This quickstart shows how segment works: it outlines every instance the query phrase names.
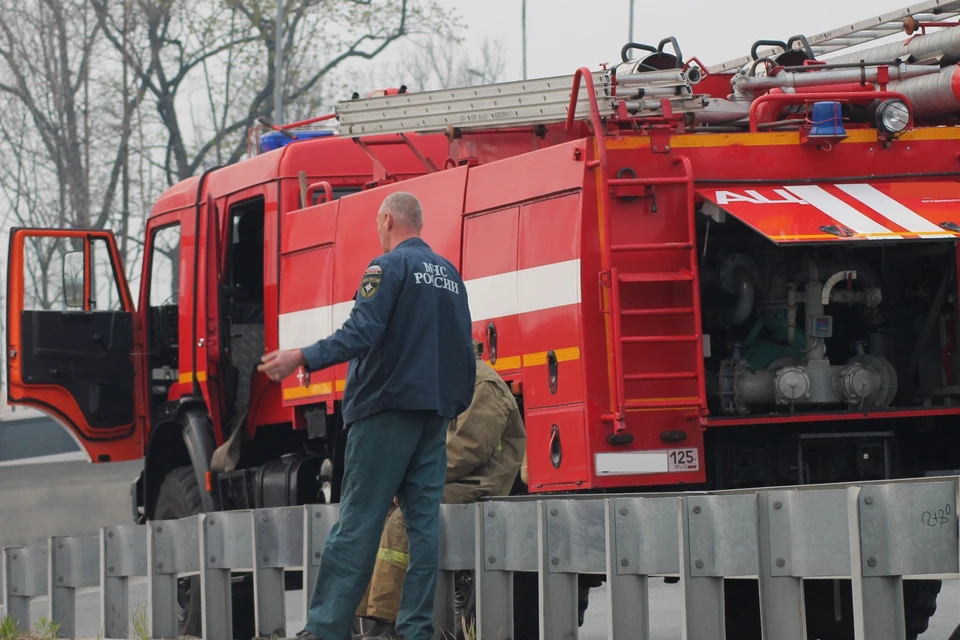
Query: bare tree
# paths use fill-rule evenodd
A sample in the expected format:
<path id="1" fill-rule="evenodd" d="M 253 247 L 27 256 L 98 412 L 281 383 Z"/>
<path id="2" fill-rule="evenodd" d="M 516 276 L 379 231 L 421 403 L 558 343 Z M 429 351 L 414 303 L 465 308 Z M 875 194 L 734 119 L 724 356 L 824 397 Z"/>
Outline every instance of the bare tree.
<path id="1" fill-rule="evenodd" d="M 464 51 L 458 38 L 433 36 L 413 40 L 407 44 L 403 61 L 392 68 L 395 84 L 402 78 L 410 90 L 419 91 L 480 85 L 504 81 L 506 65 L 506 54 L 503 39 L 485 39 L 477 55 L 472 56 Z"/>
<path id="2" fill-rule="evenodd" d="M 127 195 L 131 186 L 126 171 L 130 155 L 130 141 L 134 123 L 145 94 L 143 86 L 120 86 L 105 64 L 113 50 L 106 43 L 96 19 L 84 0 L 0 0 L 0 107 L 5 115 L 5 125 L 0 131 L 0 196 L 6 203 L 4 224 L 38 227 L 99 229 L 108 227 L 119 228 L 122 248 L 126 249 L 131 212 L 128 206 L 117 207 L 117 201 Z M 34 308 L 53 308 L 63 303 L 62 279 L 57 269 L 67 251 L 78 248 L 71 243 L 47 239 L 31 238 L 24 256 L 26 304 Z"/>
<path id="3" fill-rule="evenodd" d="M 272 0 L 137 0 L 139 19 L 133 27 L 134 36 L 123 42 L 119 7 L 112 0 L 89 0 L 96 12 L 98 23 L 112 44 L 121 52 L 133 75 L 149 89 L 167 139 L 161 164 L 170 185 L 211 166 L 239 161 L 247 149 L 245 134 L 260 114 L 272 117 L 275 78 L 276 14 Z M 288 0 L 283 18 L 284 102 L 291 105 L 303 100 L 316 100 L 315 91 L 337 70 L 351 60 L 372 60 L 393 42 L 412 34 L 426 32 L 450 33 L 455 23 L 433 0 Z M 200 87 L 206 104 L 190 104 L 190 109 L 184 109 L 186 87 Z M 212 131 L 212 135 L 189 136 L 188 131 Z"/>
<path id="4" fill-rule="evenodd" d="M 127 154 L 132 120 L 144 94 L 142 87 L 117 109 L 114 92 L 107 90 L 115 84 L 103 69 L 93 70 L 92 59 L 103 53 L 99 25 L 83 0 L 5 0 L 0 6 L 0 91 L 28 117 L 17 134 L 25 138 L 35 135 L 41 144 L 37 150 L 56 172 L 54 186 L 59 200 L 54 227 L 103 228 L 111 215 Z M 118 125 L 119 135 L 111 140 L 98 139 L 92 130 Z M 95 179 L 91 165 L 92 156 L 98 164 Z M 95 84 L 94 95 L 90 92 L 91 84 Z"/>

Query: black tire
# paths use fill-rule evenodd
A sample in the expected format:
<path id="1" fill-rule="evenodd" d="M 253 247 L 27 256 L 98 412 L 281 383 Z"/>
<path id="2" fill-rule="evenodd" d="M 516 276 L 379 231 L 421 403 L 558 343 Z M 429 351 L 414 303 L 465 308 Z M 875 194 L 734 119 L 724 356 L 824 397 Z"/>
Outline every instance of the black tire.
<path id="1" fill-rule="evenodd" d="M 942 586 L 942 582 L 935 580 L 905 580 L 903 584 L 906 636 L 907 640 L 916 640 L 918 636 L 926 631 L 929 625 L 929 621 L 936 611 L 937 607 L 937 598 Z"/>
<path id="2" fill-rule="evenodd" d="M 457 571 L 455 575 L 455 603 L 454 628 L 453 633 L 456 640 L 468 640 L 471 628 L 475 629 L 476 623 L 476 596 L 474 575 L 473 571 Z"/>
<path id="3" fill-rule="evenodd" d="M 160 489 L 154 515 L 154 520 L 173 520 L 203 513 L 202 498 L 193 467 L 188 466 L 174 469 L 165 477 Z M 201 637 L 202 626 L 201 607 L 201 588 L 199 575 L 178 580 L 178 636 Z M 238 584 L 235 580 L 232 598 L 234 637 L 243 639 L 255 637 L 254 597 L 251 578 L 246 577 Z"/>

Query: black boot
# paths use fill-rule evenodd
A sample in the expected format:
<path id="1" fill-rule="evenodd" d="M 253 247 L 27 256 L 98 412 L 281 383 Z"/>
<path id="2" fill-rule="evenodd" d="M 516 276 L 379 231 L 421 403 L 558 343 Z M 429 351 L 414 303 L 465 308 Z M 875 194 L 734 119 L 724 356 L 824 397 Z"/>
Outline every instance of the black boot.
<path id="1" fill-rule="evenodd" d="M 354 636 L 354 640 L 400 640 L 396 632 L 395 623 L 390 621 L 374 618 L 370 618 L 373 622 L 372 628 L 360 635 Z"/>

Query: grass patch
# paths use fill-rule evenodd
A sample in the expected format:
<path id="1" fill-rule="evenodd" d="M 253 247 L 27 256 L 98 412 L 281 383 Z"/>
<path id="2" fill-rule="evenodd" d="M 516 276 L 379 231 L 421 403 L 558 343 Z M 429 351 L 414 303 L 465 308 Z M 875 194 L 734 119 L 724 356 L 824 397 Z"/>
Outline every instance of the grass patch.
<path id="1" fill-rule="evenodd" d="M 475 618 L 471 617 L 470 622 L 463 618 L 460 619 L 461 625 L 462 635 L 461 637 L 465 640 L 477 640 L 475 621 Z M 440 630 L 445 640 L 457 640 L 457 633 L 445 630 Z"/>
<path id="2" fill-rule="evenodd" d="M 7 615 L 0 622 L 0 640 L 55 640 L 59 631 L 59 625 L 45 618 L 40 618 L 35 624 L 32 630 L 28 631 L 21 629 L 19 623 L 11 615 Z"/>
<path id="3" fill-rule="evenodd" d="M 132 636 L 133 640 L 150 640 L 150 633 L 147 620 L 147 613 L 146 606 L 141 604 L 137 606 L 136 610 L 131 619 L 132 625 Z"/>

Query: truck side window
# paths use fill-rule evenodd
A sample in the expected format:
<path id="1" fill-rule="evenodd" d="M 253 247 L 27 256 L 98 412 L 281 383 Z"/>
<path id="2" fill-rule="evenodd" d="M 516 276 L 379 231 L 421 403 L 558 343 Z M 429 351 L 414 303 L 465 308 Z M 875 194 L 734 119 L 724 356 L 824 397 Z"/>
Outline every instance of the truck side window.
<path id="1" fill-rule="evenodd" d="M 180 250 L 180 224 L 175 224 L 155 230 L 153 239 L 150 262 L 151 267 L 149 297 L 149 307 L 157 307 L 171 305 L 176 305 L 179 291 L 180 275 L 180 262 L 179 258 Z"/>
<path id="2" fill-rule="evenodd" d="M 151 406 L 166 401 L 170 387 L 178 378 L 179 364 L 179 289 L 181 280 L 180 265 L 180 223 L 158 228 L 153 232 L 150 253 L 150 263 L 147 318 L 148 325 L 149 367 L 151 378 Z"/>
<path id="3" fill-rule="evenodd" d="M 50 310 L 55 311 L 77 310 L 76 305 L 66 287 L 83 287 L 83 241 L 79 239 L 33 236 L 26 239 L 23 255 L 23 263 L 24 273 L 23 310 L 32 311 Z"/>
<path id="4" fill-rule="evenodd" d="M 81 238 L 67 238 L 35 236 L 27 238 L 24 250 L 24 310 L 79 311 L 123 311 L 123 302 L 118 275 L 115 271 L 107 240 L 103 238 L 90 238 L 89 245 L 91 271 L 89 275 L 89 300 L 84 300 L 85 287 L 88 276 L 85 272 L 85 241 Z"/>
<path id="5" fill-rule="evenodd" d="M 111 254 L 106 239 L 97 238 L 90 241 L 91 261 L 91 272 L 92 278 L 90 290 L 90 309 L 101 311 L 118 311 L 123 309 L 123 305 L 119 287 L 119 281 L 115 272 Z"/>

